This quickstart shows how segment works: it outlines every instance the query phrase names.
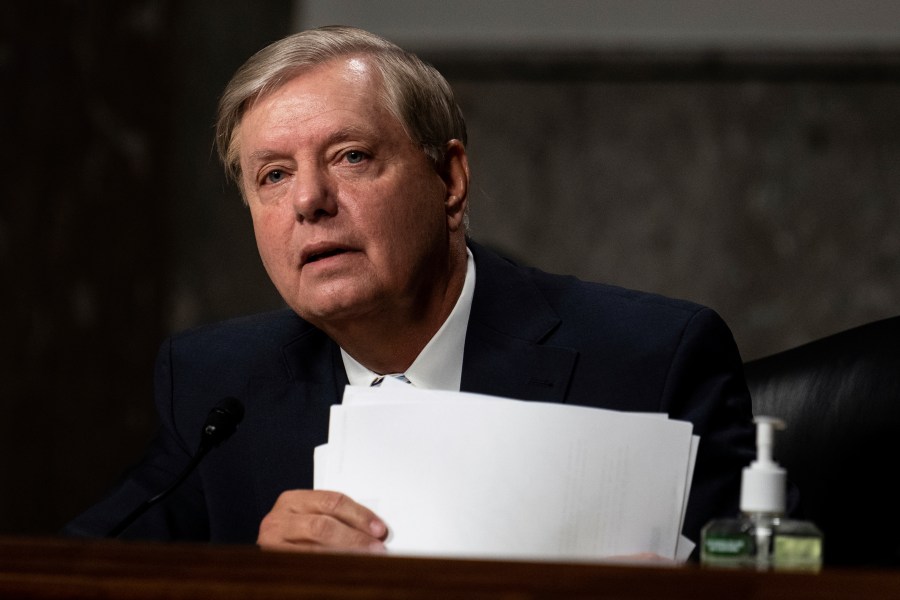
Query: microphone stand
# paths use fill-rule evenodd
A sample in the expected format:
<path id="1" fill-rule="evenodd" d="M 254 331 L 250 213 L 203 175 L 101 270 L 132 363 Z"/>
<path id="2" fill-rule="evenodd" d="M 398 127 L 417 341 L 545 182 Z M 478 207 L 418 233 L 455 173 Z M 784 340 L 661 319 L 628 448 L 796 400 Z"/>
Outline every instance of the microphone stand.
<path id="1" fill-rule="evenodd" d="M 229 397 L 222 400 L 211 410 L 204 424 L 198 449 L 194 455 L 172 484 L 134 509 L 107 534 L 106 538 L 116 538 L 122 533 L 136 520 L 153 506 L 165 499 L 183 483 L 197 467 L 208 452 L 222 443 L 232 435 L 243 418 L 244 412 L 243 406 L 237 399 Z"/>

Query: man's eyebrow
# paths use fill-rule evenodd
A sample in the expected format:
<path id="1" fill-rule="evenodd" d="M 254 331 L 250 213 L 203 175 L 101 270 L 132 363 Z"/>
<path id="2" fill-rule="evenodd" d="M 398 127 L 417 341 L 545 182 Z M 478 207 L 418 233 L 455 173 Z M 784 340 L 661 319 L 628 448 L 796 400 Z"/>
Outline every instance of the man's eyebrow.
<path id="1" fill-rule="evenodd" d="M 328 142 L 331 143 L 343 141 L 350 139 L 364 137 L 370 138 L 374 136 L 373 130 L 367 127 L 356 125 L 350 125 L 341 128 L 336 131 L 327 138 Z"/>
<path id="2" fill-rule="evenodd" d="M 325 138 L 323 145 L 327 146 L 331 144 L 338 143 L 348 140 L 361 138 L 374 139 L 377 137 L 373 129 L 364 126 L 354 125 L 348 125 L 333 132 Z M 251 164 L 255 164 L 275 159 L 284 158 L 289 155 L 287 153 L 266 149 L 262 149 L 250 153 L 247 161 Z"/>
<path id="3" fill-rule="evenodd" d="M 282 153 L 270 150 L 259 150 L 251 153 L 248 157 L 248 162 L 252 163 L 265 162 L 277 158 L 281 158 L 286 156 Z"/>

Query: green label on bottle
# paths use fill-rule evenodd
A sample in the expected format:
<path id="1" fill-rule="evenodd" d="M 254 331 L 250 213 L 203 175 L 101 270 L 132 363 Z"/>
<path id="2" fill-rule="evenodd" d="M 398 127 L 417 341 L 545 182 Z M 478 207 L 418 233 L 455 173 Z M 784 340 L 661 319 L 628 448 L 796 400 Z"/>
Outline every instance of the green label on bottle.
<path id="1" fill-rule="evenodd" d="M 749 536 L 742 534 L 738 535 L 708 535 L 703 542 L 703 553 L 709 556 L 726 557 L 745 556 L 751 552 L 751 546 Z"/>

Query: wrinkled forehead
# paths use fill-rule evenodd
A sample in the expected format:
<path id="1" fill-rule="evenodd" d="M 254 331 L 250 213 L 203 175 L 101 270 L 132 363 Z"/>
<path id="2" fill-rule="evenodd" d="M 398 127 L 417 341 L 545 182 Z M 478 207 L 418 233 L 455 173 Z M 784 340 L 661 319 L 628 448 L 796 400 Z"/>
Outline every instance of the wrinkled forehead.
<path id="1" fill-rule="evenodd" d="M 273 96 L 301 76 L 313 81 L 319 72 L 323 78 L 338 76 L 354 86 L 359 86 L 372 103 L 384 109 L 398 120 L 405 131 L 409 134 L 405 123 L 396 109 L 396 103 L 385 82 L 385 78 L 376 61 L 372 57 L 363 55 L 349 55 L 335 57 L 326 61 L 310 65 L 286 68 L 256 94 L 245 101 L 235 122 L 230 141 L 231 155 L 235 157 L 239 150 L 238 145 L 241 127 L 247 115 L 257 106 Z"/>
<path id="2" fill-rule="evenodd" d="M 313 81 L 319 73 L 323 78 L 337 76 L 354 85 L 368 88 L 365 93 L 369 95 L 373 102 L 381 102 L 385 101 L 384 86 L 384 77 L 371 57 L 356 55 L 349 55 L 336 57 L 320 63 L 296 67 L 285 68 L 279 75 L 275 77 L 254 96 L 247 99 L 242 109 L 238 123 L 257 105 L 273 95 L 298 78 L 304 77 Z"/>

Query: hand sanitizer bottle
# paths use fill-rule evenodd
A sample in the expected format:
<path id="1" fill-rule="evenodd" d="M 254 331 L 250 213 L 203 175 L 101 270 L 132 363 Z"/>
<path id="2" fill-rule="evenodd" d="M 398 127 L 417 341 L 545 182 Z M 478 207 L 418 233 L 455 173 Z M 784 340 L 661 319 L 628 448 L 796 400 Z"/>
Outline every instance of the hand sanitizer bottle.
<path id="1" fill-rule="evenodd" d="M 786 471 L 771 458 L 775 430 L 784 428 L 783 421 L 770 417 L 757 417 L 757 459 L 743 470 L 740 503 L 741 514 L 740 518 L 713 520 L 704 527 L 701 534 L 701 565 L 738 568 L 819 571 L 822 564 L 822 535 L 820 530 L 810 522 L 785 518 Z"/>

